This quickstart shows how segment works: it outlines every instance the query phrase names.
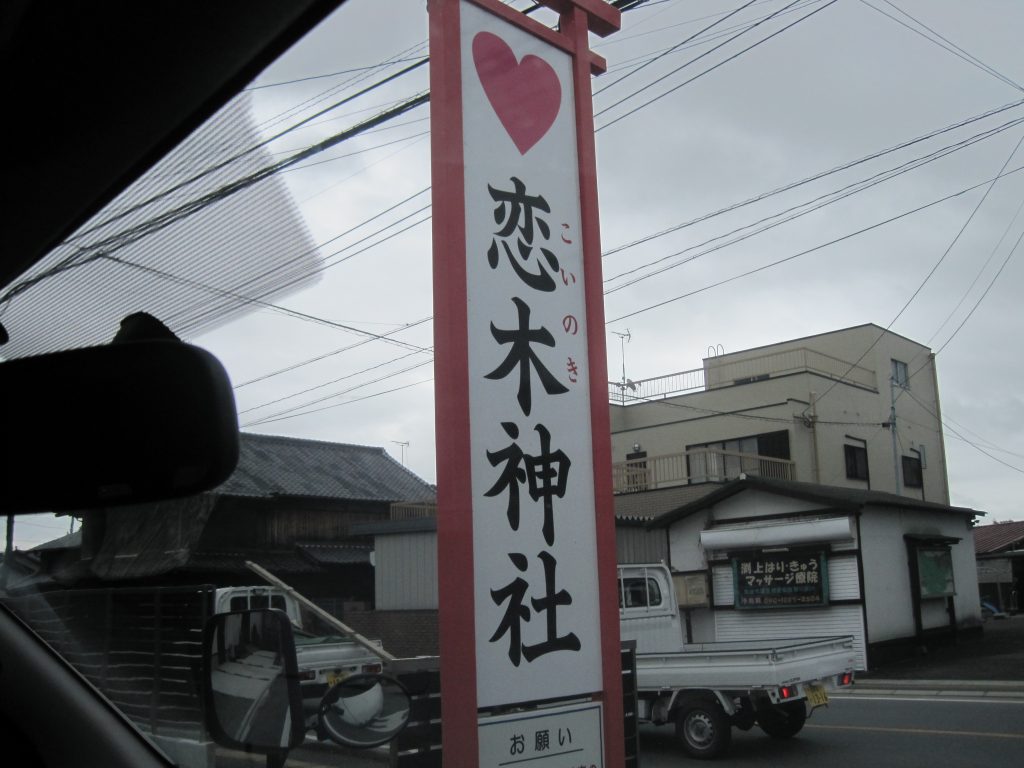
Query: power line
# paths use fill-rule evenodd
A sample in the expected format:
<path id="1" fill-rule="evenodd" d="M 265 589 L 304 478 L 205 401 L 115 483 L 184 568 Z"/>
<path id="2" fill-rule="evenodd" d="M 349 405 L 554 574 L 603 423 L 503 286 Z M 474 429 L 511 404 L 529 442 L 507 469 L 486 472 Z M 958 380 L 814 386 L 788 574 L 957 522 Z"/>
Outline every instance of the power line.
<path id="1" fill-rule="evenodd" d="M 748 0 L 748 2 L 703 28 L 689 37 L 652 58 L 637 68 L 601 88 L 594 93 L 595 97 L 622 82 L 628 78 L 685 45 L 706 32 L 752 5 L 760 0 Z M 684 67 L 697 61 L 700 57 L 685 63 Z M 620 101 L 601 111 L 606 111 L 622 102 Z M 626 97 L 627 99 L 639 92 L 638 91 Z M 595 117 L 602 113 L 598 112 Z"/>
<path id="2" fill-rule="evenodd" d="M 748 271 L 672 298 L 648 306 L 607 321 L 610 324 L 675 302 L 793 260 L 883 226 L 972 191 L 994 180 L 1024 170 L 1024 166 L 1019 166 L 1011 171 L 1003 173 L 991 180 L 987 180 L 881 221 L 792 255 Z"/>
<path id="3" fill-rule="evenodd" d="M 913 400 L 947 430 L 966 443 L 991 459 L 1019 473 L 1024 474 L 1024 469 L 1013 465 L 993 455 L 959 433 L 948 424 L 944 423 L 927 405 L 922 402 L 909 389 L 905 391 Z"/>
<path id="4" fill-rule="evenodd" d="M 345 74 L 357 73 L 378 70 L 396 63 L 402 63 L 418 60 L 413 58 L 403 58 L 378 63 L 378 64 L 339 70 L 334 72 L 308 76 L 270 83 L 249 86 L 243 90 L 248 91 L 252 91 L 282 86 L 291 85 L 314 80 L 334 77 Z"/>
<path id="5" fill-rule="evenodd" d="M 272 405 L 279 403 L 322 388 L 386 366 L 417 354 L 417 352 L 410 352 L 395 358 L 390 359 L 361 370 L 291 393 L 238 411 L 238 416 Z M 395 375 L 403 371 L 393 373 Z"/>
<path id="6" fill-rule="evenodd" d="M 252 304 L 300 319 L 306 320 L 395 345 L 412 351 L 430 353 L 430 349 L 391 338 L 387 335 L 379 334 L 352 326 L 267 302 L 251 297 L 247 297 L 230 290 L 218 288 L 153 267 L 132 262 L 102 253 L 102 257 L 120 265 L 151 274 L 178 284 L 182 284 L 212 293 L 219 296 L 236 299 L 246 304 Z"/>
<path id="7" fill-rule="evenodd" d="M 910 146 L 923 140 L 926 138 L 941 134 L 962 126 L 972 122 L 976 121 L 985 117 L 993 115 L 1011 108 L 1014 106 L 1017 106 L 1024 102 L 1024 99 L 1011 105 L 1007 105 L 987 112 L 982 114 L 959 122 L 951 126 L 938 130 L 932 132 L 924 136 L 913 139 L 877 153 L 873 153 L 873 154 L 855 161 L 843 165 L 838 167 L 837 169 L 833 169 L 811 177 L 809 180 L 817 179 L 822 177 L 837 170 L 845 169 L 861 163 L 867 161 L 865 160 L 871 159 L 907 146 Z M 807 182 L 808 180 L 802 180 L 768 192 L 763 194 L 744 202 L 736 204 L 725 209 L 720 209 L 720 211 L 705 216 L 700 218 L 699 220 L 704 220 L 727 210 L 732 210 L 741 207 L 754 201 L 764 199 L 770 195 L 793 188 Z M 986 137 L 992 135 L 992 131 L 997 131 L 1002 130 L 1009 126 L 1014 125 L 1021 121 L 1018 119 L 997 128 L 989 131 L 978 134 L 970 139 L 959 142 L 949 146 L 943 149 L 949 149 L 949 147 L 963 147 L 966 143 L 971 141 L 979 137 Z M 285 368 L 268 375 L 268 377 L 274 375 L 292 370 L 296 367 L 300 367 L 303 365 L 318 361 L 323 356 L 317 356 L 309 360 L 299 364 Z M 392 210 L 402 204 L 409 201 L 415 197 L 427 191 L 427 189 L 425 189 L 407 198 L 394 206 L 379 213 L 374 216 L 370 220 L 377 218 Z M 240 387 L 253 382 L 261 380 L 265 377 L 260 377 L 260 378 L 238 385 Z M 728 234 L 726 234 L 713 239 L 719 239 L 728 236 Z M 362 238 L 364 239 L 356 242 L 362 242 L 374 235 L 370 235 L 366 238 Z M 620 275 L 613 278 L 609 278 L 609 280 L 616 279 L 622 275 Z M 348 230 L 345 234 L 352 231 L 358 227 Z M 319 248 L 326 244 L 326 243 L 322 243 L 317 247 Z M 629 246 L 621 246 L 619 250 Z M 379 230 L 377 234 L 385 230 Z M 347 349 L 350 347 L 346 347 L 342 349 Z M 361 226 L 368 222 L 364 222 Z M 732 244 L 733 243 L 728 243 L 725 245 Z M 933 156 L 936 154 L 932 152 Z M 420 211 L 424 210 L 422 207 Z M 677 229 L 682 227 L 680 225 Z M 334 266 L 332 264 L 327 266 Z M 336 237 L 331 239 L 337 239 Z M 628 274 L 627 272 L 622 274 Z M 832 194 L 837 194 L 835 193 L 829 193 Z M 925 156 L 926 158 L 930 156 Z M 756 232 L 752 234 L 757 234 Z"/>
<path id="8" fill-rule="evenodd" d="M 670 94 L 704 76 L 784 32 L 837 2 L 837 0 L 829 0 L 826 4 L 816 9 L 716 64 L 704 71 L 673 87 L 650 100 L 617 117 L 594 130 L 598 132 L 630 116 Z M 721 47 L 724 43 L 706 52 L 709 53 Z M 794 0 L 787 8 L 802 0 Z M 666 75 L 655 82 L 665 79 Z M 735 37 L 725 42 L 731 42 Z M 776 14 L 767 18 L 772 18 Z M 762 22 L 758 22 L 757 26 Z"/>
<path id="9" fill-rule="evenodd" d="M 694 294 L 692 293 L 698 293 L 723 284 L 726 283 L 736 280 L 742 276 L 744 276 L 764 269 L 782 262 L 773 262 L 773 263 L 766 266 L 760 267 L 759 268 L 743 274 L 735 276 L 735 278 L 731 278 L 727 280 L 711 286 L 706 287 L 690 293 L 691 294 L 687 294 L 687 296 L 692 295 Z M 809 250 L 800 254 L 795 255 L 782 260 L 783 262 L 789 260 L 793 259 L 810 252 Z M 915 211 L 911 211 L 904 214 L 902 214 L 898 217 L 896 218 L 899 218 L 905 215 L 909 215 L 909 213 L 913 213 L 917 210 L 923 210 L 921 209 L 916 209 Z M 811 251 L 816 250 L 817 250 L 831 244 L 829 243 L 827 244 L 822 245 L 824 246 L 819 246 L 814 249 L 811 249 Z M 309 360 L 306 362 L 313 361 L 320 359 L 325 355 L 321 355 L 316 357 L 311 360 Z M 618 317 L 618 318 L 613 319 L 613 321 L 608 321 L 608 324 L 614 323 L 618 321 L 618 319 L 622 319 L 622 317 Z M 280 372 L 278 373 L 283 373 L 290 370 L 294 370 L 291 366 L 290 368 L 284 369 Z M 289 395 L 289 397 L 297 395 L 305 392 L 310 390 L 303 390 L 303 392 L 302 392 L 294 393 L 293 395 Z M 943 202 L 944 200 L 948 200 L 950 198 L 946 198 L 942 201 L 938 201 L 934 203 L 929 204 L 929 206 L 934 205 L 935 205 L 939 202 Z M 877 224 L 867 228 L 873 228 L 874 226 L 878 226 L 882 224 Z M 830 391 L 831 387 L 829 387 L 829 389 L 825 392 Z M 859 232 L 854 232 L 854 234 L 857 234 L 861 232 Z M 865 231 L 868 229 L 864 229 L 860 231 Z M 265 407 L 265 404 L 271 404 L 269 403 L 263 403 Z M 963 194 L 963 190 L 962 193 L 957 193 L 957 195 L 959 194 Z M 848 237 L 853 237 L 851 233 L 851 236 L 845 236 Z M 262 377 L 265 378 L 269 378 L 269 374 L 267 377 Z M 863 359 L 863 355 L 862 355 L 860 359 Z M 888 223 L 888 221 L 884 222 L 881 223 Z M 305 364 L 298 364 L 301 365 L 307 365 Z M 285 398 L 280 398 L 283 399 L 287 399 L 287 397 Z M 855 367 L 858 364 L 854 364 Z M 630 315 L 624 315 L 627 316 L 632 316 Z M 839 239 L 841 240 L 845 239 L 844 237 L 843 239 Z M 857 362 L 861 361 L 859 360 L 859 358 Z M 279 400 L 273 400 L 275 401 L 273 402 L 277 401 Z M 954 196 L 949 196 L 952 197 L 956 197 Z M 642 311 L 646 311 L 644 310 L 639 310 Z M 335 383 L 333 382 L 328 382 L 331 383 Z M 309 404 L 313 404 L 311 403 L 306 403 Z M 837 242 L 839 241 L 835 241 L 833 242 Z M 272 374 L 270 375 L 274 375 L 276 374 Z M 315 387 L 313 388 L 317 388 L 319 387 Z M 844 377 L 842 378 L 845 378 L 845 374 Z M 832 385 L 835 386 L 835 384 Z M 981 182 L 984 183 L 986 182 Z M 895 219 L 890 219 L 893 220 Z M 678 297 L 681 298 L 683 297 Z M 302 407 L 297 407 L 300 408 Z"/>
<path id="10" fill-rule="evenodd" d="M 334 408 L 370 399 L 410 388 L 421 384 L 428 383 L 433 381 L 433 377 L 393 388 L 343 402 L 305 412 L 256 421 L 243 425 L 246 427 L 254 426 L 281 421 L 320 412 Z"/>
<path id="11" fill-rule="evenodd" d="M 427 92 L 410 99 L 398 106 L 324 140 L 283 160 L 279 161 L 197 198 L 190 202 L 172 209 L 90 245 L 91 250 L 102 250 L 109 253 L 181 220 L 227 197 L 251 186 L 287 168 L 367 130 L 397 115 L 405 113 L 426 103 L 430 97 Z"/>
<path id="12" fill-rule="evenodd" d="M 686 265 L 699 258 L 735 244 L 869 189 L 954 153 L 1024 122 L 1023 117 L 993 129 L 960 141 L 880 172 L 838 189 L 778 212 L 668 255 L 644 263 L 605 280 L 606 283 L 622 278 L 746 230 L 765 224 L 759 228 L 704 250 L 690 257 L 648 272 L 605 291 L 605 296 L 613 293 L 675 268 Z"/>
<path id="13" fill-rule="evenodd" d="M 954 424 L 962 430 L 975 436 L 989 448 L 1009 455 L 1024 459 L 1024 454 L 1017 453 L 1001 447 L 997 445 L 992 441 L 983 436 L 960 423 L 946 413 L 943 418 L 945 422 Z"/>
<path id="14" fill-rule="evenodd" d="M 925 344 L 929 345 L 942 330 L 963 304 L 991 262 L 1024 209 L 1024 198 L 1020 204 L 984 263 L 955 306 Z"/>
<path id="15" fill-rule="evenodd" d="M 602 257 L 607 257 L 682 229 L 763 200 L 767 198 L 796 188 L 828 176 L 848 169 L 952 131 L 967 125 L 1018 107 L 1024 103 L 1022 99 L 990 110 L 873 153 L 802 179 L 781 186 L 747 199 L 652 234 L 605 251 Z"/>
<path id="16" fill-rule="evenodd" d="M 1022 135 L 1002 166 L 999 173 L 988 182 L 988 186 L 983 195 L 949 245 L 910 297 L 896 315 L 855 362 L 849 367 L 847 374 L 855 368 L 878 343 L 915 299 L 946 258 L 989 195 L 996 182 L 1005 175 L 1004 171 L 1024 140 L 1024 133 Z M 834 382 L 819 399 L 819 401 L 829 394 L 835 387 L 838 382 Z"/>
<path id="17" fill-rule="evenodd" d="M 863 158 L 859 160 L 846 164 L 843 166 L 839 166 L 839 169 L 847 168 L 860 163 L 866 160 L 866 159 L 879 156 L 895 150 L 895 149 L 911 145 L 917 143 L 925 138 L 947 132 L 952 129 L 975 121 L 984 117 L 992 115 L 1018 105 L 1024 102 L 1024 100 L 1011 105 L 1007 105 L 1003 107 L 995 109 L 969 119 L 960 122 L 948 127 L 930 133 L 923 137 L 919 137 L 915 139 L 903 143 L 878 153 L 874 153 L 873 155 L 869 155 L 868 158 Z M 316 362 L 323 358 L 332 354 L 335 354 L 339 351 L 350 349 L 352 347 L 345 347 L 341 350 L 337 350 L 331 353 L 327 353 L 327 355 L 319 355 L 297 364 L 279 370 L 258 378 L 242 384 L 238 385 L 239 387 L 246 386 L 247 384 L 262 380 L 266 378 L 293 370 L 298 367 L 309 364 L 313 362 Z M 1010 126 L 1018 124 L 1020 121 L 1020 119 L 1004 124 L 1004 125 L 988 131 L 977 134 L 969 139 L 958 142 L 948 146 L 942 150 L 938 150 L 941 152 L 948 150 L 952 147 L 957 149 L 957 147 L 962 148 L 970 142 L 981 137 L 986 137 L 992 134 L 993 131 L 1000 131 Z M 772 191 L 764 194 L 752 199 L 752 200 L 756 200 L 763 199 L 768 196 L 782 190 L 789 189 L 799 185 L 805 182 L 794 182 L 796 183 Z M 741 203 L 728 207 L 733 209 L 749 203 L 751 201 L 746 201 L 743 203 Z M 824 172 L 813 177 L 811 179 L 820 178 L 828 173 L 834 172 L 834 168 L 833 171 Z M 393 209 L 398 206 L 396 205 L 389 209 L 378 214 L 372 218 L 376 218 Z M 428 190 L 424 189 L 402 202 L 406 202 L 414 197 L 419 194 Z M 929 156 L 930 155 L 922 156 L 926 159 L 929 157 L 934 157 L 937 153 L 933 153 Z M 416 323 L 424 322 L 433 318 L 426 318 Z M 918 158 L 911 162 L 916 162 L 921 161 L 922 158 Z M 713 238 L 713 240 L 728 236 L 728 234 L 724 235 L 718 237 L 720 238 Z M 729 243 L 724 244 L 728 245 L 738 241 L 734 240 Z M 355 346 L 361 345 L 368 342 L 364 341 Z M 838 194 L 834 192 L 829 194 Z M 707 217 L 701 217 L 702 220 Z M 840 193 L 843 190 L 839 190 Z M 728 209 L 722 209 L 723 211 Z M 718 213 L 710 215 L 716 215 Z M 757 232 L 752 234 L 758 234 Z M 724 247 L 723 245 L 718 247 Z"/>
<path id="18" fill-rule="evenodd" d="M 943 44 L 911 26 L 880 8 L 865 0 L 860 0 L 863 4 L 883 15 L 900 25 L 959 58 L 969 64 L 993 76 L 997 79 L 1019 91 L 1024 91 L 1024 87 L 999 72 L 944 37 L 931 28 L 888 0 L 882 1 L 933 34 L 948 45 Z"/>
<path id="19" fill-rule="evenodd" d="M 964 319 L 951 335 L 935 353 L 937 354 L 943 351 L 969 320 L 987 295 L 1017 250 L 1024 238 L 1024 231 L 1022 231 L 1015 244 L 986 288 Z"/>
<path id="20" fill-rule="evenodd" d="M 333 350 L 271 372 L 264 374 L 235 385 L 233 389 L 237 390 L 242 388 L 294 370 L 364 345 L 378 339 L 365 339 L 361 341 Z M 388 336 L 405 331 L 423 324 L 432 320 L 432 316 L 401 326 L 402 327 L 382 336 Z"/>
<path id="21" fill-rule="evenodd" d="M 429 360 L 422 360 L 416 364 L 371 380 L 343 389 L 339 392 L 333 392 L 302 403 L 274 414 L 257 419 L 246 424 L 247 427 L 253 426 L 274 420 L 316 404 L 371 385 L 379 383 L 424 367 L 433 365 L 434 360 L 432 356 Z M 377 366 L 373 366 L 357 373 L 342 377 L 334 381 L 312 387 L 302 392 L 296 392 L 290 395 L 273 400 L 239 413 L 240 417 L 244 413 L 249 413 L 265 407 L 274 402 L 279 402 L 315 389 L 319 389 L 370 371 L 374 371 L 390 364 L 396 360 L 389 360 Z"/>
<path id="22" fill-rule="evenodd" d="M 75 233 L 68 242 L 73 242 L 103 227 L 107 226 L 168 196 L 234 163 L 295 130 L 300 126 L 338 107 L 372 91 L 427 63 L 427 58 L 379 81 L 370 86 L 323 109 L 271 137 L 195 174 L 187 179 L 84 230 Z M 228 187 L 244 183 L 246 179 L 256 175 L 262 177 L 281 169 L 277 166 L 286 167 L 300 161 L 305 153 L 315 154 L 341 141 L 364 131 L 426 102 L 429 94 L 421 94 L 352 128 L 298 153 L 284 160 L 234 183 Z M 198 204 L 209 195 L 205 195 L 193 203 Z"/>

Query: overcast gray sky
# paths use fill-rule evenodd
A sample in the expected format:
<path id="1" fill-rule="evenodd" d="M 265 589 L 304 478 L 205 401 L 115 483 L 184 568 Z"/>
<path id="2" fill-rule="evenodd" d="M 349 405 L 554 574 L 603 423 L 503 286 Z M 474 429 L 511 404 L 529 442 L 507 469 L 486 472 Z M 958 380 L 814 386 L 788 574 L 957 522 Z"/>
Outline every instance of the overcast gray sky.
<path id="1" fill-rule="evenodd" d="M 743 0 L 653 0 L 623 15 L 622 31 L 594 45 L 608 61 L 610 72 L 594 81 L 603 249 L 605 278 L 673 267 L 607 295 L 609 370 L 618 379 L 623 365 L 617 332 L 632 334 L 624 353 L 627 376 L 640 379 L 699 367 L 710 346 L 730 352 L 870 321 L 940 350 L 937 361 L 946 435 L 951 501 L 987 512 L 987 521 L 1024 518 L 1024 419 L 1021 290 L 1024 286 L 1024 245 L 1012 251 L 1023 231 L 1024 171 L 1010 174 L 990 187 L 985 182 L 1024 165 L 1024 122 L 1024 58 L 1020 55 L 1024 4 L 1013 0 L 758 0 L 687 45 L 684 40 L 747 3 Z M 434 482 L 431 266 L 429 207 L 429 106 L 421 106 L 283 175 L 328 267 L 315 285 L 279 301 L 288 308 L 398 339 L 355 345 L 364 337 L 264 310 L 193 339 L 223 359 L 234 382 L 244 430 L 382 446 L 424 478 Z M 352 0 L 253 83 L 254 114 L 268 136 L 425 56 L 428 19 L 424 0 Z M 427 68 L 422 67 L 320 117 L 269 146 L 280 158 L 359 122 L 427 89 Z M 860 183 L 956 143 L 970 146 L 737 243 L 703 254 L 705 242 Z M 618 248 L 756 196 L 995 110 L 993 114 L 913 145 L 632 247 Z M 848 235 L 974 186 L 978 188 L 852 237 Z M 739 52 L 739 56 L 688 84 L 684 82 Z M 764 22 L 728 43 L 729 38 L 763 18 Z M 761 266 L 761 272 L 709 288 Z"/>
<path id="2" fill-rule="evenodd" d="M 710 345 L 732 351 L 867 322 L 889 326 L 946 251 L 946 257 L 891 329 L 938 350 L 939 382 L 949 431 L 946 437 L 952 501 L 988 512 L 988 519 L 1024 519 L 1024 404 L 1018 383 L 1024 373 L 1019 351 L 1024 319 L 1017 296 L 1024 284 L 1022 247 L 994 277 L 1024 229 L 1024 217 L 1014 218 L 1024 196 L 1024 172 L 997 181 L 955 244 L 955 239 L 1024 134 L 1022 105 L 756 203 L 605 257 L 606 279 L 682 251 L 663 267 L 702 252 L 697 245 L 983 133 L 993 134 L 966 148 L 797 219 L 607 295 L 606 314 L 610 320 L 761 267 L 982 183 L 977 189 L 859 235 L 715 288 L 609 323 L 608 330 L 632 333 L 625 351 L 626 374 L 634 380 L 699 367 Z M 1006 1 L 816 0 L 761 0 L 639 71 L 635 68 L 744 4 L 740 2 L 668 0 L 625 13 L 621 32 L 594 45 L 609 60 L 609 73 L 594 80 L 603 246 L 605 251 L 1020 100 L 1024 71 L 1018 32 L 1024 29 L 1024 4 Z M 405 462 L 426 479 L 434 480 L 432 373 L 428 354 L 375 342 L 236 390 L 244 424 L 256 431 L 383 446 Z M 346 157 L 284 174 L 317 243 L 326 241 L 429 186 L 429 109 L 424 106 L 324 155 Z M 432 315 L 430 232 L 427 221 L 365 252 L 327 269 L 317 285 L 281 303 L 382 334 Z M 255 83 L 263 85 L 375 65 L 389 57 L 414 60 L 425 53 L 427 16 L 422 0 L 352 1 Z M 263 312 L 197 339 L 222 356 L 238 384 L 353 343 L 357 338 L 335 330 Z M 304 146 L 427 88 L 424 67 L 325 116 L 334 119 L 280 140 L 277 151 Z M 362 72 L 254 90 L 258 118 L 266 121 Z M 366 243 L 425 218 L 428 192 L 325 248 L 325 256 L 409 214 L 414 215 Z M 256 423 L 283 410 L 376 379 L 382 380 L 308 407 L 312 414 Z M 689 84 L 676 86 L 816 9 L 820 11 Z M 431 347 L 431 322 L 395 335 L 407 343 Z M 672 71 L 760 19 L 782 12 L 677 73 Z M 619 338 L 608 333 L 609 368 L 618 379 L 622 364 Z M 253 411 L 254 406 L 343 377 L 339 382 Z M 407 65 L 408 61 L 347 86 L 345 95 Z M 943 347 L 994 278 L 990 291 L 958 333 Z M 1024 148 L 1005 167 L 1024 166 Z M 329 102 L 314 102 L 288 120 Z"/>

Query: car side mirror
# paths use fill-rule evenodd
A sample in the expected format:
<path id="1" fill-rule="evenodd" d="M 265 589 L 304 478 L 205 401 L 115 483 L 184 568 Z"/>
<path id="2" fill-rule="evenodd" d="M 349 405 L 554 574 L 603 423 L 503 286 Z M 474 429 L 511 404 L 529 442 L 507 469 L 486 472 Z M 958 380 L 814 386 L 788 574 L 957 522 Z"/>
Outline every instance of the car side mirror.
<path id="1" fill-rule="evenodd" d="M 324 733 L 334 741 L 347 747 L 364 748 L 379 746 L 390 741 L 404 729 L 410 718 L 411 700 L 407 691 L 398 680 L 384 675 L 364 674 L 349 677 L 330 688 L 322 700 L 319 709 L 319 723 Z"/>
<path id="2" fill-rule="evenodd" d="M 274 609 L 258 609 L 239 612 L 216 614 L 207 621 L 203 637 L 203 692 L 205 721 L 213 740 L 223 746 L 252 753 L 267 754 L 286 752 L 303 741 L 305 729 L 294 642 L 290 620 L 284 612 Z"/>

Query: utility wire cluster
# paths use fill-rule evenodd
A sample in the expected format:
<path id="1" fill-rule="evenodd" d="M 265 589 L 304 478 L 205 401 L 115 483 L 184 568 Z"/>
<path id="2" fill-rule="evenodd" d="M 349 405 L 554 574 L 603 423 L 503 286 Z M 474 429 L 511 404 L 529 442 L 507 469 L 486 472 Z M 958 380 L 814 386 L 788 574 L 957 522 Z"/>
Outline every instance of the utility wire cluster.
<path id="1" fill-rule="evenodd" d="M 15 286 L 0 298 L 0 312 L 18 295 L 55 276 L 98 261 L 206 292 L 241 306 L 255 306 L 353 333 L 361 340 L 237 384 L 238 389 L 307 366 L 375 341 L 402 348 L 400 356 L 245 409 L 246 414 L 352 379 L 417 355 L 429 356 L 397 370 L 247 422 L 249 426 L 321 411 L 324 402 L 401 375 L 430 363 L 431 348 L 403 342 L 398 336 L 431 320 L 423 317 L 383 334 L 284 308 L 267 297 L 306 282 L 316 274 L 343 263 L 429 221 L 429 201 L 409 213 L 402 210 L 430 190 L 423 189 L 321 243 L 307 243 L 298 262 L 303 266 L 272 264 L 230 289 L 187 279 L 165 268 L 122 258 L 120 250 L 158 236 L 164 230 L 279 175 L 352 156 L 326 157 L 328 151 L 358 136 L 413 125 L 421 121 L 394 122 L 429 102 L 429 93 L 421 92 L 402 98 L 326 138 L 272 158 L 268 148 L 344 117 L 340 110 L 386 86 L 394 86 L 427 64 L 422 42 L 373 65 L 252 86 L 249 91 L 300 86 L 311 81 L 346 76 L 342 82 L 305 99 L 259 126 L 269 137 L 254 142 L 241 135 L 160 171 L 181 179 L 151 196 L 114 209 L 65 244 L 73 250 L 58 263 Z M 606 250 L 606 258 L 888 156 L 950 134 L 951 141 L 916 156 L 696 244 L 621 271 L 606 280 L 606 292 L 611 294 L 753 237 L 1017 128 L 1024 121 L 1023 98 L 921 135 Z M 623 63 L 595 93 L 600 132 L 633 116 L 724 66 L 739 66 L 740 58 L 831 7 L 837 0 L 796 0 L 741 21 L 740 16 L 753 6 L 769 5 L 770 0 L 750 0 L 725 13 L 678 23 L 710 22 L 674 45 Z M 813 247 L 613 318 L 611 323 L 662 307 L 813 253 L 988 185 L 985 197 L 998 180 L 1023 169 L 1007 169 L 1016 148 L 996 176 Z M 1019 92 L 1024 88 L 887 0 L 881 1 L 899 16 L 867 0 L 860 2 Z M 656 64 L 710 42 L 715 44 L 664 73 L 642 80 Z M 938 352 L 943 350 L 975 312 L 1020 244 L 1020 237 L 987 287 Z M 621 0 L 615 4 L 623 10 L 660 8 L 650 16 L 665 13 L 672 4 L 663 1 Z M 422 130 L 356 151 L 360 153 L 411 142 L 424 136 Z M 323 249 L 376 222 L 380 226 L 326 256 Z M 956 243 L 955 239 L 888 327 L 896 322 Z M 199 195 L 189 193 L 200 183 L 227 175 L 230 180 Z M 973 282 L 940 328 L 949 323 L 974 286 Z M 217 304 L 193 320 L 196 325 L 222 309 Z M 978 124 L 977 132 L 957 138 L 957 131 Z M 704 67 L 679 82 L 677 75 L 699 65 Z M 771 25 L 785 16 L 796 16 L 781 26 Z M 720 50 L 723 59 L 703 61 Z M 626 93 L 621 89 L 626 82 L 635 86 Z"/>

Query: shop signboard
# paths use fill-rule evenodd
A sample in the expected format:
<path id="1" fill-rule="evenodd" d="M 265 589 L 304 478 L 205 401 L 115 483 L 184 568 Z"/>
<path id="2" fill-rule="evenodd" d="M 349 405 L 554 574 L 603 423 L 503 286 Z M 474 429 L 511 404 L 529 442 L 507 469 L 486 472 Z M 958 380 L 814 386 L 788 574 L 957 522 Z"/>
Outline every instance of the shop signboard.
<path id="1" fill-rule="evenodd" d="M 826 552 L 822 550 L 791 550 L 787 551 L 757 551 L 731 555 L 734 583 L 735 607 L 739 609 L 750 609 L 815 607 L 827 605 L 829 592 Z"/>

